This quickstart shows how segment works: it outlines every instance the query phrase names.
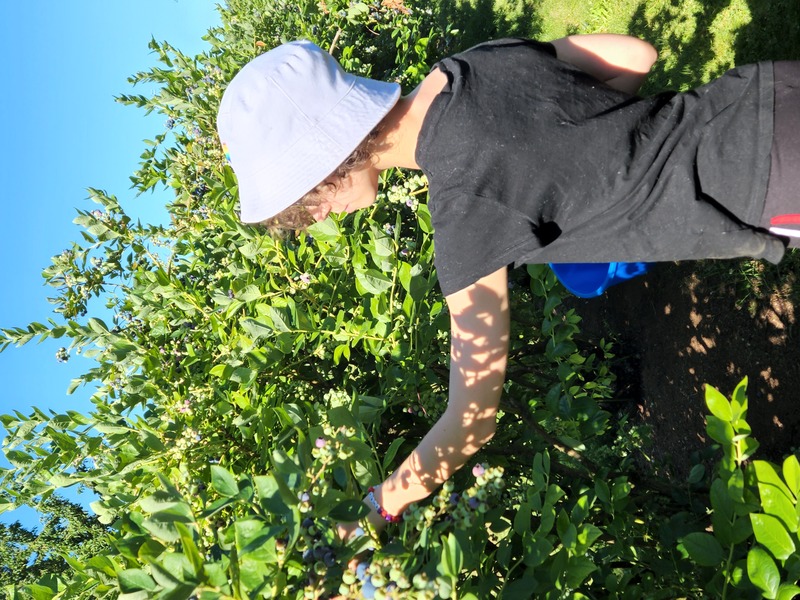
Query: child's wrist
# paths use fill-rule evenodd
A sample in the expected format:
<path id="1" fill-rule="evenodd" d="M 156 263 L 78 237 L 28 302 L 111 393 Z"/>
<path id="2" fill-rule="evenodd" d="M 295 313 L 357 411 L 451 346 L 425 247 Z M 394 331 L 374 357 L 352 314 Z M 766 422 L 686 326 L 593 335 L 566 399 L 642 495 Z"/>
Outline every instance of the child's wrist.
<path id="1" fill-rule="evenodd" d="M 382 521 L 392 523 L 396 523 L 402 520 L 402 512 L 392 513 L 387 510 L 383 503 L 383 496 L 380 485 L 375 487 L 370 487 L 364 501 L 372 509 L 375 514 L 379 516 Z"/>

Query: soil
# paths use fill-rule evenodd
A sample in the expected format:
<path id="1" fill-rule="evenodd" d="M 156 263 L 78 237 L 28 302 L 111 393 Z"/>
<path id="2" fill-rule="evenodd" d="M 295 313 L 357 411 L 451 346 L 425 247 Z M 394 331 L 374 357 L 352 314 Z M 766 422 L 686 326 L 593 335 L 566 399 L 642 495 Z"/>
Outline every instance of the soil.
<path id="1" fill-rule="evenodd" d="M 705 433 L 704 384 L 710 384 L 729 397 L 740 380 L 748 376 L 749 409 L 747 419 L 760 446 L 755 457 L 778 461 L 800 446 L 800 328 L 794 306 L 788 299 L 790 282 L 768 291 L 733 289 L 730 277 L 715 276 L 713 270 L 694 264 L 658 264 L 648 274 L 611 288 L 600 298 L 570 300 L 583 319 L 582 334 L 590 341 L 604 337 L 614 339 L 618 360 L 619 396 L 630 399 L 628 405 L 640 421 L 651 427 L 652 441 L 648 453 L 658 471 L 667 476 L 684 477 L 696 459 L 693 455 L 708 448 L 712 442 Z"/>

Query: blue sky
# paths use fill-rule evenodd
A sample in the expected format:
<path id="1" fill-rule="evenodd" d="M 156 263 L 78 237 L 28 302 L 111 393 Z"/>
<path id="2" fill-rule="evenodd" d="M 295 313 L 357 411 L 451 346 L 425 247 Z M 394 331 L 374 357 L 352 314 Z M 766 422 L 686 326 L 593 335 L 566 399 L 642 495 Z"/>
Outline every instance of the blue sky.
<path id="1" fill-rule="evenodd" d="M 79 228 L 72 223 L 76 208 L 91 209 L 97 206 L 87 199 L 86 187 L 100 188 L 118 197 L 127 213 L 144 221 L 159 222 L 165 218 L 164 206 L 171 196 L 167 190 L 139 197 L 130 189 L 129 177 L 137 167 L 145 140 L 164 130 L 164 117 L 115 103 L 114 95 L 142 91 L 127 84 L 127 76 L 157 64 L 147 45 L 151 38 L 167 41 L 187 54 L 195 54 L 209 47 L 200 37 L 220 19 L 211 0 L 138 0 L 129 3 L 104 0 L 29 0 L 0 2 L 0 50 L 4 59 L 4 81 L 0 98 L 0 125 L 5 141 L 0 147 L 4 175 L 0 205 L 0 322 L 2 328 L 23 327 L 33 320 L 43 322 L 53 314 L 41 271 L 50 264 L 50 257 L 69 247 L 72 240 L 80 240 Z M 62 412 L 69 409 L 88 412 L 90 390 L 80 390 L 71 396 L 65 394 L 70 381 L 91 367 L 88 360 L 75 356 L 64 365 L 54 359 L 61 342 L 49 340 L 41 344 L 32 343 L 0 353 L 0 413 L 29 412 L 31 406 Z M 0 516 L 1 521 L 20 519 L 27 526 L 38 524 L 32 512 L 22 511 Z"/>

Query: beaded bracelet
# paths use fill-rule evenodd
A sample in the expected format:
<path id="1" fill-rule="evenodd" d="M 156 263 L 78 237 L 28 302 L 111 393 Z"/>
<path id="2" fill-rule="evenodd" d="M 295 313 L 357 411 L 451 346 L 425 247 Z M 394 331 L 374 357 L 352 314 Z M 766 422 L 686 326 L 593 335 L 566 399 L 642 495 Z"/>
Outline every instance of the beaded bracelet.
<path id="1" fill-rule="evenodd" d="M 384 520 L 391 523 L 396 523 L 402 521 L 402 515 L 392 515 L 385 510 L 378 502 L 374 496 L 375 487 L 368 487 L 368 494 L 366 499 Z"/>

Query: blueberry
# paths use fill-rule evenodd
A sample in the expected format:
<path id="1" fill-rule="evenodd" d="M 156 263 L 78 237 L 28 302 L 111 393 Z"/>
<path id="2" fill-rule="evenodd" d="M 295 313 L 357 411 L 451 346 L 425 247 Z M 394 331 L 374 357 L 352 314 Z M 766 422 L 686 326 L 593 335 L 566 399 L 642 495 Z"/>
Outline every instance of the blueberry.
<path id="1" fill-rule="evenodd" d="M 356 569 L 356 574 L 357 578 L 361 581 L 365 581 L 366 576 L 366 572 L 368 567 L 367 563 L 359 563 Z"/>
<path id="2" fill-rule="evenodd" d="M 362 597 L 368 600 L 372 600 L 374 597 L 376 589 L 370 581 L 365 581 L 361 589 Z"/>
<path id="3" fill-rule="evenodd" d="M 313 558 L 313 553 L 311 549 L 306 549 L 303 553 L 302 557 L 304 562 L 307 563 L 313 562 L 314 556 Z"/>
<path id="4" fill-rule="evenodd" d="M 328 551 L 323 557 L 323 561 L 328 568 L 333 567 L 336 563 L 336 559 L 334 554 L 332 551 Z"/>
<path id="5" fill-rule="evenodd" d="M 307 517 L 301 522 L 301 526 L 307 529 L 308 528 L 312 527 L 314 524 L 314 520 L 311 518 Z"/>
<path id="6" fill-rule="evenodd" d="M 477 509 L 480 504 L 480 501 L 476 498 L 474 497 L 469 499 L 468 503 L 471 509 Z"/>

